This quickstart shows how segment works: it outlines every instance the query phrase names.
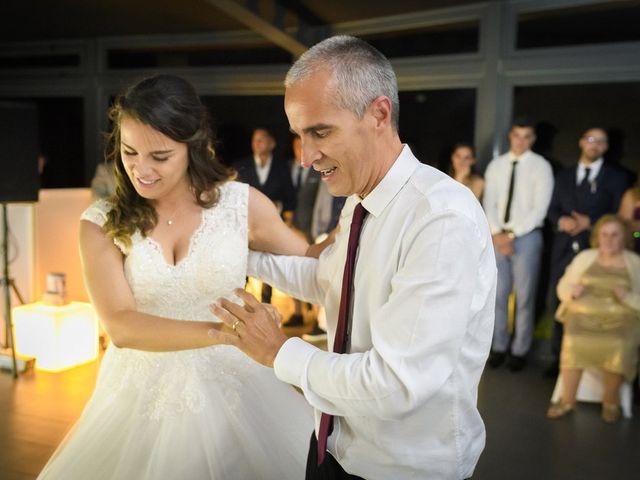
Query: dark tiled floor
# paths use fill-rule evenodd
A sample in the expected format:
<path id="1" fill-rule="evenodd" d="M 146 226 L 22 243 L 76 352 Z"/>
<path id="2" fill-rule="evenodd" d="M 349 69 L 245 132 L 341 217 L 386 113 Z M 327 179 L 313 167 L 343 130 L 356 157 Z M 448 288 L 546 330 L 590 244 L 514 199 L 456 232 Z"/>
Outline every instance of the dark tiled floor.
<path id="1" fill-rule="evenodd" d="M 600 404 L 579 403 L 574 413 L 563 419 L 548 420 L 545 416 L 555 379 L 542 378 L 542 362 L 533 360 L 523 372 L 513 373 L 503 367 L 495 370 L 487 368 L 483 375 L 479 395 L 479 408 L 487 426 L 487 444 L 473 478 L 477 480 L 505 480 L 509 479 L 528 480 L 611 480 L 640 478 L 640 409 L 636 404 L 633 419 L 623 419 L 615 425 L 605 424 L 600 417 Z"/>

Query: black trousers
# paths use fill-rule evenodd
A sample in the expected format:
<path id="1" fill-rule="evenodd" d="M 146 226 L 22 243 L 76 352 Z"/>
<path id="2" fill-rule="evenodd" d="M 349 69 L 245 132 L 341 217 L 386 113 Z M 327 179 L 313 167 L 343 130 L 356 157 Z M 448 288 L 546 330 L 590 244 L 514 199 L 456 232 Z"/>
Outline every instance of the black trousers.
<path id="1" fill-rule="evenodd" d="M 323 463 L 319 466 L 317 464 L 317 439 L 314 431 L 311 436 L 309 452 L 308 453 L 305 480 L 366 480 L 361 477 L 349 474 L 343 470 L 341 466 L 329 452 L 327 452 Z M 469 478 L 466 480 L 472 480 Z"/>
<path id="2" fill-rule="evenodd" d="M 360 477 L 349 474 L 343 470 L 341 466 L 328 451 L 323 462 L 319 467 L 317 464 L 317 439 L 314 431 L 311 436 L 309 451 L 307 459 L 307 463 L 305 480 L 365 480 Z"/>

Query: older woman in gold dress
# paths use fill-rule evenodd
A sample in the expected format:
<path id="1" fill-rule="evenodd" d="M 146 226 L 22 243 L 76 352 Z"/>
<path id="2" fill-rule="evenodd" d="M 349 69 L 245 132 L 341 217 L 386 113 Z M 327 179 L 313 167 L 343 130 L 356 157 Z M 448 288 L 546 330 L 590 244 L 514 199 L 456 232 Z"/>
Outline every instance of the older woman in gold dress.
<path id="1" fill-rule="evenodd" d="M 555 316 L 564 324 L 564 334 L 560 362 L 562 377 L 562 399 L 549 407 L 547 414 L 548 418 L 559 418 L 571 412 L 575 408 L 577 390 L 583 370 L 590 367 L 600 368 L 603 372 L 604 392 L 602 406 L 602 418 L 607 422 L 613 423 L 620 418 L 619 389 L 624 381 L 632 381 L 636 374 L 640 339 L 640 256 L 625 249 L 626 234 L 624 221 L 616 215 L 605 215 L 594 226 L 591 242 L 593 248 L 582 252 L 576 256 L 559 282 L 556 290 L 562 302 Z"/>

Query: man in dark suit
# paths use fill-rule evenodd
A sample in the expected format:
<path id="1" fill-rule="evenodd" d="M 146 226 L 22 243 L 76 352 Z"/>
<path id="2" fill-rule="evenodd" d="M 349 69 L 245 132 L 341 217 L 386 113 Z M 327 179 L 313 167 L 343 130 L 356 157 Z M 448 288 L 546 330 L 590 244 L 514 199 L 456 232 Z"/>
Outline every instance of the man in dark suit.
<path id="1" fill-rule="evenodd" d="M 262 192 L 277 205 L 285 222 L 291 224 L 296 201 L 296 193 L 291 181 L 291 177 L 287 163 L 275 157 L 273 153 L 276 146 L 275 138 L 267 128 L 260 127 L 253 130 L 251 145 L 253 155 L 234 162 L 232 166 L 238 171 L 238 181 L 247 183 Z M 263 283 L 262 294 L 262 302 L 271 303 L 271 287 Z"/>
<path id="2" fill-rule="evenodd" d="M 290 167 L 292 183 L 297 195 L 296 200 L 296 207 L 293 213 L 292 224 L 291 226 L 302 235 L 310 243 L 314 243 L 315 238 L 311 230 L 315 203 L 320 183 L 320 174 L 312 168 L 302 166 L 301 161 L 302 156 L 301 141 L 300 136 L 295 136 L 292 141 L 292 148 L 294 155 Z M 302 303 L 298 299 L 294 299 L 294 312 L 283 325 L 286 326 L 302 326 L 304 322 L 302 311 Z M 307 308 L 311 308 L 310 303 Z"/>
<path id="3" fill-rule="evenodd" d="M 308 242 L 313 243 L 314 240 L 311 229 L 315 202 L 320 182 L 320 174 L 312 168 L 302 166 L 301 161 L 301 144 L 300 137 L 295 136 L 292 142 L 292 146 L 294 154 L 291 165 L 291 174 L 293 186 L 296 192 L 296 207 L 293 214 L 292 226 L 296 229 L 303 233 Z"/>
<path id="4" fill-rule="evenodd" d="M 589 247 L 591 230 L 592 225 L 604 214 L 617 212 L 623 193 L 630 186 L 625 172 L 615 165 L 605 163 L 603 157 L 608 147 L 608 136 L 603 128 L 590 128 L 584 132 L 579 141 L 581 153 L 578 163 L 571 167 L 560 170 L 556 175 L 555 186 L 547 217 L 554 231 L 551 259 L 548 299 L 548 309 L 551 313 L 555 312 L 559 303 L 556 293 L 556 287 L 567 266 L 579 251 Z M 548 376 L 557 376 L 558 364 L 563 331 L 562 324 L 555 320 L 551 343 L 552 363 L 546 371 Z"/>

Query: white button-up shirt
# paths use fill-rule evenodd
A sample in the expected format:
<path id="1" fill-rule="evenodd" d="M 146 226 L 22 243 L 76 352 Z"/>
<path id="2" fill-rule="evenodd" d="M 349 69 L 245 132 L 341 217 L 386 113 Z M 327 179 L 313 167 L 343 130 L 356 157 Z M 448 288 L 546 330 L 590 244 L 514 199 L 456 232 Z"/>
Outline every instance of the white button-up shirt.
<path id="1" fill-rule="evenodd" d="M 263 167 L 260 158 L 256 155 L 253 156 L 257 175 L 260 185 L 264 185 L 268 178 L 270 171 L 273 157 L 271 155 Z"/>
<path id="2" fill-rule="evenodd" d="M 554 178 L 551 166 L 543 157 L 528 150 L 519 157 L 515 173 L 513 194 L 509 222 L 505 223 L 504 218 L 507 205 L 512 166 L 514 156 L 510 153 L 499 156 L 490 162 L 485 173 L 485 188 L 483 196 L 483 204 L 488 219 L 492 234 L 498 233 L 504 230 L 510 230 L 517 236 L 522 236 L 543 225 L 551 199 L 554 183 Z"/>
<path id="3" fill-rule="evenodd" d="M 594 182 L 599 173 L 604 162 L 603 158 L 601 157 L 589 165 L 579 162 L 576 172 L 576 185 L 580 185 L 582 182 L 586 174 L 586 169 L 589 168 L 589 177 L 587 180 L 593 185 Z"/>
<path id="4" fill-rule="evenodd" d="M 290 338 L 279 351 L 274 366 L 277 378 L 301 388 L 310 404 L 316 408 L 316 430 L 321 411 L 336 415 L 328 449 L 346 471 L 370 480 L 437 479 L 461 479 L 471 476 L 485 443 L 485 428 L 476 406 L 478 384 L 489 351 L 493 328 L 496 275 L 495 259 L 489 229 L 483 212 L 472 192 L 438 170 L 420 163 L 406 146 L 384 178 L 362 202 L 368 213 L 362 228 L 354 280 L 351 342 L 348 354 L 326 352 L 297 338 Z M 326 306 L 329 344 L 333 346 L 351 217 L 359 197 L 351 196 L 344 207 L 336 242 L 317 259 L 281 256 L 252 252 L 249 261 L 249 274 L 261 278 L 296 297 Z"/>

